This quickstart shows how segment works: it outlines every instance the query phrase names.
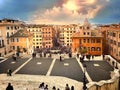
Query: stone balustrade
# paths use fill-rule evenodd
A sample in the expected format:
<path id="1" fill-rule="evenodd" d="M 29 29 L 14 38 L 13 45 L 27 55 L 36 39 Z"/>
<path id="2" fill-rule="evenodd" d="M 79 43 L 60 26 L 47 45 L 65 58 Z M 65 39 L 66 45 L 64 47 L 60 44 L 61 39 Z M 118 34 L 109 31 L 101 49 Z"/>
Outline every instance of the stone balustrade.
<path id="1" fill-rule="evenodd" d="M 112 71 L 111 74 L 111 79 L 109 80 L 102 80 L 98 82 L 91 82 L 87 84 L 88 90 L 119 90 L 119 78 L 120 74 L 119 73 L 119 69 L 114 69 L 113 73 Z"/>

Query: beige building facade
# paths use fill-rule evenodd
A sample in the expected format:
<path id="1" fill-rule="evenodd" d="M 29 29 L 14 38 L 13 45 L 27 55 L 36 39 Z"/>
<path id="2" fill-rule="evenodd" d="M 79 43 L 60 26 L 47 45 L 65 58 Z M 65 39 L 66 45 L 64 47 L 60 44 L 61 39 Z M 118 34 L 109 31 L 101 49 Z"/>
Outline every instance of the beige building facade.
<path id="1" fill-rule="evenodd" d="M 120 24 L 109 24 L 111 25 L 107 25 L 99 26 L 102 28 L 100 29 L 102 33 L 103 34 L 105 39 L 104 42 L 104 50 L 109 52 L 106 53 L 110 55 L 113 57 L 118 60 L 120 60 Z"/>
<path id="2" fill-rule="evenodd" d="M 53 46 L 52 40 L 54 36 L 54 32 L 55 34 L 53 26 L 45 25 L 40 25 L 32 24 L 27 26 L 27 31 L 31 32 L 31 34 L 32 32 L 34 36 L 33 37 L 33 49 L 38 48 L 49 48 Z"/>
<path id="3" fill-rule="evenodd" d="M 60 27 L 60 40 L 62 45 L 65 46 L 70 46 L 71 48 L 72 42 L 71 37 L 76 31 L 76 25 L 64 25 Z"/>
<path id="4" fill-rule="evenodd" d="M 0 55 L 4 56 L 6 54 L 12 51 L 10 47 L 11 41 L 10 39 L 9 41 L 9 37 L 19 30 L 20 29 L 25 27 L 25 26 L 24 22 L 18 21 L 20 20 L 7 19 L 4 19 L 0 20 L 0 40 L 1 46 L 0 51 Z"/>
<path id="5" fill-rule="evenodd" d="M 114 57 L 115 58 L 120 61 L 120 30 L 109 30 L 108 32 L 107 30 L 108 36 L 109 51 L 110 55 Z"/>

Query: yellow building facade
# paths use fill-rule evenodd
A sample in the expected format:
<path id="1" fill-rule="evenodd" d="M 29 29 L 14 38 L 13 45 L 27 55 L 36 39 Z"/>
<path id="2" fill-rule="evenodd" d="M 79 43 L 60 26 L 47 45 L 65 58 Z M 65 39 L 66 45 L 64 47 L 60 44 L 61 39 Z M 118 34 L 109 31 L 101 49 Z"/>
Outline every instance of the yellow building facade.
<path id="1" fill-rule="evenodd" d="M 51 26 L 49 25 L 42 25 L 36 24 L 38 25 L 34 24 L 31 24 L 27 26 L 27 31 L 31 32 L 33 35 L 33 49 L 38 48 L 49 48 L 53 46 L 52 40 L 54 36 L 55 31 L 52 25 Z"/>

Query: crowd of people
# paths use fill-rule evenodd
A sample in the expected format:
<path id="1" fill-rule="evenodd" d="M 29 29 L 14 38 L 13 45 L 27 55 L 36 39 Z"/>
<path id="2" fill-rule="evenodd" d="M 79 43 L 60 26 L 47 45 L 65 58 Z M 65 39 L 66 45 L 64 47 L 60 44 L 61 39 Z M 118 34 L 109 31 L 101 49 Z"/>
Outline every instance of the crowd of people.
<path id="1" fill-rule="evenodd" d="M 49 90 L 49 88 L 47 84 L 45 86 L 45 83 L 43 81 L 41 84 L 40 82 L 39 89 L 42 90 Z M 75 86 L 71 86 L 70 88 L 69 84 L 66 84 L 65 89 L 66 90 L 75 90 L 74 87 Z M 10 84 L 12 83 L 8 83 L 8 87 L 7 85 L 6 90 L 14 90 L 13 85 Z M 53 85 L 52 90 L 60 90 L 60 88 L 57 88 L 55 85 L 54 87 Z"/>
<path id="2" fill-rule="evenodd" d="M 42 82 L 39 86 L 40 90 L 49 90 L 47 83 L 46 86 L 44 82 Z M 65 90 L 74 90 L 74 86 L 71 86 L 71 87 L 67 84 L 66 83 Z M 60 88 L 58 88 L 54 86 L 53 85 L 52 90 L 60 90 Z"/>

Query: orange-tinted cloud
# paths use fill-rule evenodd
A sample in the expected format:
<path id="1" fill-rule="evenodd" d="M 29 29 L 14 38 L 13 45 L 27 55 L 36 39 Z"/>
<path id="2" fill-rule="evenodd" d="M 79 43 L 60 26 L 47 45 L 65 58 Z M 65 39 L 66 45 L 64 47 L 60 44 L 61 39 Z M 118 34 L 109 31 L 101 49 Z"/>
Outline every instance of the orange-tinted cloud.
<path id="1" fill-rule="evenodd" d="M 63 0 L 63 3 L 60 3 L 63 5 L 57 6 L 53 6 L 53 8 L 49 9 L 47 9 L 43 11 L 40 9 L 36 10 L 30 20 L 31 21 L 33 22 L 31 23 L 37 23 L 52 24 L 64 24 L 73 23 L 77 23 L 82 22 L 80 21 L 87 17 L 88 18 L 94 18 L 97 14 L 104 6 L 108 1 L 109 3 L 109 0 Z"/>

